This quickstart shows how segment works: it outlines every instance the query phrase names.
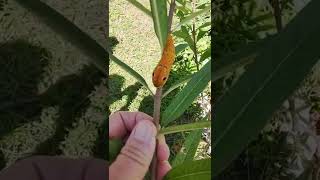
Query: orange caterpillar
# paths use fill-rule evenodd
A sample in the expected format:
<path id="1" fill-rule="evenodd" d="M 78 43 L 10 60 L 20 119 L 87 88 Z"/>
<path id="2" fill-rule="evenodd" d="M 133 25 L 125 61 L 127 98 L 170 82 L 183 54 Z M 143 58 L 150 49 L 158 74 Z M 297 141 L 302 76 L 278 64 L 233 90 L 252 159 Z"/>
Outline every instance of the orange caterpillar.
<path id="1" fill-rule="evenodd" d="M 166 45 L 164 48 L 161 59 L 157 66 L 156 67 L 153 72 L 152 78 L 154 86 L 158 88 L 158 87 L 162 87 L 166 82 L 169 76 L 170 71 L 175 58 L 175 49 L 173 37 L 171 33 L 169 33 L 167 38 Z"/>

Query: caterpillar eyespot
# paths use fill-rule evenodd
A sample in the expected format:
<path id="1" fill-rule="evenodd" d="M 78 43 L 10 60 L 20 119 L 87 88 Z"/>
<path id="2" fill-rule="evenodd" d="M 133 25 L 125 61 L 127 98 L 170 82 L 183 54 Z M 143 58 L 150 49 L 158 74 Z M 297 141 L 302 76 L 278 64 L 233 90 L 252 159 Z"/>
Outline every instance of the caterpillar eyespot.
<path id="1" fill-rule="evenodd" d="M 163 50 L 162 56 L 158 64 L 155 69 L 154 68 L 152 80 L 155 87 L 162 87 L 166 82 L 169 76 L 171 69 L 173 63 L 175 58 L 175 51 L 174 42 L 172 34 L 169 33 L 167 38 L 166 45 Z"/>

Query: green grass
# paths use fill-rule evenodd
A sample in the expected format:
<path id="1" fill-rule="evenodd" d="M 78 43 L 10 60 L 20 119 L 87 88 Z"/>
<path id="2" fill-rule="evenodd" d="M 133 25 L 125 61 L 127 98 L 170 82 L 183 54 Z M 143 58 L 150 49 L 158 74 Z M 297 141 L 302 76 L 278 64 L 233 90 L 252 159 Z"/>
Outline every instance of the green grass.
<path id="1" fill-rule="evenodd" d="M 125 0 L 112 0 L 110 3 L 109 17 L 110 27 L 109 25 L 110 32 L 110 36 L 114 36 L 119 42 L 113 49 L 114 51 L 114 55 L 130 66 L 144 77 L 150 87 L 153 87 L 151 79 L 152 72 L 160 58 L 161 54 L 159 44 L 153 28 L 153 24 L 152 19 Z M 118 110 L 126 110 L 135 111 L 140 109 L 141 103 L 145 97 L 150 95 L 145 88 L 139 86 L 134 78 L 115 64 L 111 62 L 110 67 L 110 88 L 111 94 L 115 95 L 114 98 L 110 104 L 111 113 Z M 141 3 L 150 9 L 149 6 L 149 1 L 145 0 L 141 1 Z"/>

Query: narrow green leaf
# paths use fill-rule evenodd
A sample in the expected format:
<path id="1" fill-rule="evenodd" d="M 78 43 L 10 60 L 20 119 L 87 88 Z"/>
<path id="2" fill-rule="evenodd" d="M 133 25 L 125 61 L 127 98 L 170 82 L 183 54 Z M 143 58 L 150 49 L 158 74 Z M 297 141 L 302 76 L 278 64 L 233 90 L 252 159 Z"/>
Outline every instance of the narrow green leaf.
<path id="1" fill-rule="evenodd" d="M 175 47 L 175 51 L 176 55 L 177 55 L 188 47 L 188 44 L 184 43 L 182 44 L 180 44 Z"/>
<path id="2" fill-rule="evenodd" d="M 206 121 L 202 122 L 198 122 L 186 124 L 180 125 L 171 126 L 161 129 L 159 133 L 164 135 L 169 134 L 180 132 L 189 131 L 193 130 L 202 129 L 207 127 L 211 127 L 211 121 Z"/>
<path id="3" fill-rule="evenodd" d="M 175 167 L 169 171 L 169 173 L 165 176 L 164 180 L 210 180 L 211 178 L 211 159 L 205 159 L 203 160 L 191 161 L 187 162 Z"/>
<path id="4" fill-rule="evenodd" d="M 181 164 L 185 161 L 192 160 L 195 155 L 197 148 L 201 139 L 202 130 L 197 130 L 189 133 L 189 134 L 185 140 L 183 147 L 180 152 L 179 152 L 171 163 L 172 167 L 175 167 Z"/>
<path id="5" fill-rule="evenodd" d="M 153 93 L 151 89 L 150 89 L 145 80 L 139 73 L 134 70 L 129 66 L 113 55 L 112 52 L 109 52 L 109 58 L 118 65 L 124 70 L 134 77 L 134 78 L 149 90 L 152 95 Z"/>
<path id="6" fill-rule="evenodd" d="M 114 139 L 110 140 L 109 138 L 109 153 L 108 160 L 110 163 L 114 161 L 120 152 L 123 145 L 122 141 L 118 139 Z"/>
<path id="7" fill-rule="evenodd" d="M 193 51 L 194 47 L 194 42 L 190 34 L 189 33 L 188 29 L 184 26 L 182 26 L 180 31 L 177 31 L 173 33 L 176 36 L 181 38 L 186 42 L 187 42 L 189 46 Z"/>
<path id="8" fill-rule="evenodd" d="M 128 1 L 134 5 L 136 7 L 142 11 L 149 16 L 152 17 L 152 15 L 150 11 L 140 3 L 138 1 L 134 0 L 126 0 Z"/>
<path id="9" fill-rule="evenodd" d="M 198 41 L 205 36 L 208 32 L 208 31 L 199 30 L 199 32 L 196 39 Z"/>
<path id="10" fill-rule="evenodd" d="M 161 119 L 161 123 L 162 127 L 166 127 L 169 123 L 176 119 L 183 114 L 183 113 L 192 103 L 195 99 L 205 88 L 208 84 L 210 80 L 211 76 L 211 60 L 210 60 L 198 72 L 194 74 L 192 78 L 182 90 L 183 91 L 179 92 L 166 109 L 162 114 Z"/>
<path id="11" fill-rule="evenodd" d="M 158 37 L 161 48 L 162 49 L 164 48 L 166 41 L 168 30 L 168 22 L 167 9 L 166 0 L 150 0 L 151 11 L 153 19 L 154 24 L 154 28 L 157 36 Z"/>
<path id="12" fill-rule="evenodd" d="M 215 137 L 213 146 L 215 154 L 213 161 L 214 176 L 218 175 L 234 159 L 240 154 L 250 141 L 256 137 L 265 125 L 274 112 L 283 102 L 300 84 L 317 62 L 320 56 L 320 52 L 318 46 L 320 39 L 320 21 L 309 21 L 310 19 L 320 16 L 320 1 L 311 1 L 297 15 L 278 36 L 277 36 L 262 50 L 257 59 L 240 78 L 230 91 L 223 96 L 221 100 L 215 106 L 214 138 Z"/>
<path id="13" fill-rule="evenodd" d="M 267 20 L 271 19 L 275 18 L 274 17 L 273 13 L 269 12 L 271 13 L 264 14 L 256 17 L 251 20 L 255 22 L 256 22 L 256 23 Z"/>
<path id="14" fill-rule="evenodd" d="M 262 32 L 274 29 L 275 27 L 275 25 L 271 24 L 267 24 L 265 25 L 261 25 L 256 27 L 249 30 L 251 32 Z"/>
<path id="15" fill-rule="evenodd" d="M 190 161 L 194 160 L 199 144 L 201 139 L 203 130 L 202 129 L 200 130 L 193 131 L 196 135 L 192 138 L 192 142 L 190 144 L 189 150 L 187 152 L 185 159 L 185 161 Z M 191 137 L 190 138 L 191 140 Z"/>
<path id="16" fill-rule="evenodd" d="M 203 52 L 200 58 L 200 62 L 201 62 L 210 57 L 211 57 L 211 47 L 212 46 L 208 47 L 204 53 Z"/>
<path id="17" fill-rule="evenodd" d="M 188 82 L 192 77 L 192 75 L 191 75 L 184 77 L 179 80 L 176 82 L 169 88 L 163 93 L 162 98 L 163 98 L 169 94 L 171 92 L 181 86 Z"/>
<path id="18" fill-rule="evenodd" d="M 199 29 L 204 28 L 208 26 L 211 26 L 212 22 L 207 22 L 205 23 L 200 26 L 199 25 Z"/>
<path id="19" fill-rule="evenodd" d="M 211 6 L 207 6 L 207 7 L 203 9 L 193 13 L 186 17 L 182 20 L 181 20 L 179 24 L 172 29 L 176 29 L 185 24 L 194 18 L 200 15 L 202 15 L 210 11 L 211 10 Z"/>

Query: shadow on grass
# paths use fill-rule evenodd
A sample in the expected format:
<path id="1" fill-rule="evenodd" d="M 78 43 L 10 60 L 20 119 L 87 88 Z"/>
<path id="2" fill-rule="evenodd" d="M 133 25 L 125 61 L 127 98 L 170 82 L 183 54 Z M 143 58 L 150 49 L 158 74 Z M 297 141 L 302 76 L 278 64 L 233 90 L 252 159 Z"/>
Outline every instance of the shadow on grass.
<path id="1" fill-rule="evenodd" d="M 115 36 L 110 36 L 112 37 L 109 37 L 110 46 L 112 49 L 113 50 L 115 46 L 119 44 L 119 42 Z"/>
<path id="2" fill-rule="evenodd" d="M 54 85 L 49 88 L 41 97 L 41 103 L 45 106 L 58 106 L 59 110 L 59 117 L 56 123 L 57 127 L 54 136 L 50 138 L 46 141 L 38 146 L 35 153 L 37 154 L 54 155 L 62 153 L 59 147 L 60 142 L 63 141 L 68 132 L 67 129 L 70 129 L 77 118 L 79 118 L 88 106 L 90 102 L 88 95 L 93 91 L 95 86 L 99 84 L 104 76 L 104 75 L 93 66 L 85 66 L 79 74 L 74 74 L 63 77 Z"/>
<path id="3" fill-rule="evenodd" d="M 0 138 L 7 133 L 11 131 L 19 125 L 30 121 L 33 117 L 38 116 L 41 110 L 41 106 L 39 102 L 39 97 L 37 93 L 38 89 L 38 83 L 42 76 L 43 70 L 47 65 L 47 61 L 51 56 L 46 50 L 38 46 L 33 45 L 23 40 L 9 42 L 0 44 L 0 117 L 1 121 L 0 132 Z"/>
<path id="4" fill-rule="evenodd" d="M 0 170 L 4 168 L 6 164 L 5 161 L 4 157 L 5 158 L 3 153 L 0 151 Z"/>
<path id="5" fill-rule="evenodd" d="M 131 102 L 137 97 L 138 93 L 138 90 L 143 86 L 139 83 L 136 83 L 128 87 L 122 91 L 123 86 L 126 79 L 122 76 L 114 74 L 114 75 L 109 76 L 109 96 L 107 104 L 108 107 L 112 104 L 119 100 L 120 100 L 125 96 L 127 96 L 127 99 L 126 104 L 119 108 L 119 110 L 124 111 L 128 111 Z M 107 119 L 102 125 L 99 129 L 99 135 L 96 141 L 95 146 L 93 152 L 94 152 L 94 156 L 98 158 L 107 159 L 108 151 L 107 146 L 108 148 L 108 118 Z M 107 111 L 107 115 L 109 116 L 111 113 L 110 108 L 108 108 Z"/>
<path id="6" fill-rule="evenodd" d="M 75 121 L 86 109 L 90 102 L 88 96 L 101 81 L 105 76 L 93 66 L 84 66 L 79 73 L 65 76 L 60 79 L 45 92 L 42 94 L 38 94 L 38 82 L 43 78 L 44 69 L 48 64 L 48 62 L 51 58 L 51 53 L 40 47 L 23 40 L 15 40 L 17 41 L 8 42 L 0 44 L 0 124 L 0 139 L 5 135 L 11 132 L 16 128 L 26 123 L 39 119 L 42 109 L 49 106 L 58 106 L 59 110 L 59 117 L 56 123 L 57 127 L 56 131 L 53 136 L 43 143 L 39 144 L 34 152 L 28 155 L 57 155 L 61 154 L 59 147 L 60 142 L 64 140 L 68 128 L 72 128 L 72 125 Z M 3 155 L 0 151 L 0 170 L 5 162 Z"/>

